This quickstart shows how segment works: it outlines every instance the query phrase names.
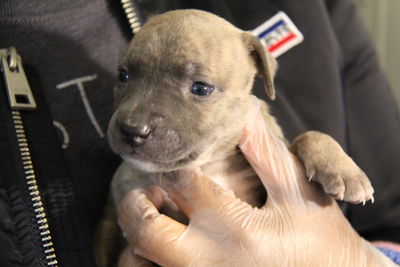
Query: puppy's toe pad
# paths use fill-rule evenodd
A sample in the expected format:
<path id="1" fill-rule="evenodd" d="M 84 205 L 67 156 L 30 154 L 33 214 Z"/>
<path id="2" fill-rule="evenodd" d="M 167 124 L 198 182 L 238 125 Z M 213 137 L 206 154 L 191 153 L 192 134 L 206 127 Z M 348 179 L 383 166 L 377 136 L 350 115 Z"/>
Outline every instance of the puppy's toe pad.
<path id="1" fill-rule="evenodd" d="M 369 200 L 373 200 L 373 193 L 374 191 L 366 175 L 360 170 L 357 174 L 350 175 L 346 173 L 328 173 L 318 172 L 318 176 L 316 179 L 323 187 L 324 191 L 339 200 L 343 200 L 347 202 L 358 204 L 359 203 L 364 203 Z"/>
<path id="2" fill-rule="evenodd" d="M 345 184 L 344 183 L 342 179 L 338 177 L 334 177 L 336 178 L 331 178 L 325 182 L 321 183 L 325 192 L 335 197 L 336 199 L 343 200 L 345 196 L 346 190 Z"/>

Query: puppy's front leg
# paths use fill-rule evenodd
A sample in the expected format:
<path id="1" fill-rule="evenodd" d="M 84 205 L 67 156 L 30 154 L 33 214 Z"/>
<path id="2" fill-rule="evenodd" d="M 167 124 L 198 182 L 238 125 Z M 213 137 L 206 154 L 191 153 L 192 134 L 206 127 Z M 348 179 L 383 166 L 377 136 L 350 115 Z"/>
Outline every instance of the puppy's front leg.
<path id="1" fill-rule="evenodd" d="M 295 138 L 290 147 L 291 152 L 298 156 L 303 162 L 305 167 L 306 173 L 310 180 L 316 181 L 320 183 L 326 193 L 333 195 L 336 199 L 343 200 L 354 203 L 364 203 L 369 200 L 373 201 L 373 189 L 367 176 L 343 150 L 337 142 L 331 137 L 318 131 L 308 131 Z"/>

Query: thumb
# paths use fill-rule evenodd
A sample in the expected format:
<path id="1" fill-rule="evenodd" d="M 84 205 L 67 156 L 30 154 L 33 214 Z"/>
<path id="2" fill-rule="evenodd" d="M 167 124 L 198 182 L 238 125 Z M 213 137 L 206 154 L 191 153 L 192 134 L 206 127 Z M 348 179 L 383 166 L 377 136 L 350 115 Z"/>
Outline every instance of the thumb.
<path id="1" fill-rule="evenodd" d="M 259 105 L 254 105 L 254 109 L 243 134 L 241 142 L 239 146 L 242 152 L 253 168 L 263 183 L 268 193 L 268 202 L 297 202 L 302 199 L 299 186 L 299 177 L 301 177 L 301 170 L 293 155 L 288 150 L 285 142 L 274 134 L 272 130 L 268 128 L 265 117 L 262 113 Z"/>

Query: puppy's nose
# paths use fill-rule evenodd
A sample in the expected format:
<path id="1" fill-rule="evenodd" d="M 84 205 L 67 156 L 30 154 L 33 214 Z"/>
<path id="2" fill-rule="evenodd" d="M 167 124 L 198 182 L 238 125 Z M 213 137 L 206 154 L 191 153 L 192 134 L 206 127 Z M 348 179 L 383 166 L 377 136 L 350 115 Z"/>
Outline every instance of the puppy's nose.
<path id="1" fill-rule="evenodd" d="M 134 145 L 140 145 L 144 143 L 146 139 L 149 135 L 151 130 L 149 125 L 145 124 L 137 125 L 131 125 L 127 123 L 121 121 L 120 125 L 120 129 L 121 133 L 128 143 L 130 143 Z"/>

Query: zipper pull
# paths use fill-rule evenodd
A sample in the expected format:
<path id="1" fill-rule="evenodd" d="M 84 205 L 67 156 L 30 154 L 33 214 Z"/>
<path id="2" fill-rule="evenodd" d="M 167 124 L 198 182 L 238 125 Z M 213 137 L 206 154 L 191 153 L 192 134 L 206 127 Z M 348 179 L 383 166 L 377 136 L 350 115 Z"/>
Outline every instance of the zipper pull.
<path id="1" fill-rule="evenodd" d="M 0 69 L 3 73 L 5 83 L 10 107 L 14 110 L 32 110 L 36 109 L 36 102 L 34 98 L 30 87 L 23 68 L 21 58 L 14 47 L 10 47 L 6 49 L 0 49 L 0 54 L 1 62 Z"/>

